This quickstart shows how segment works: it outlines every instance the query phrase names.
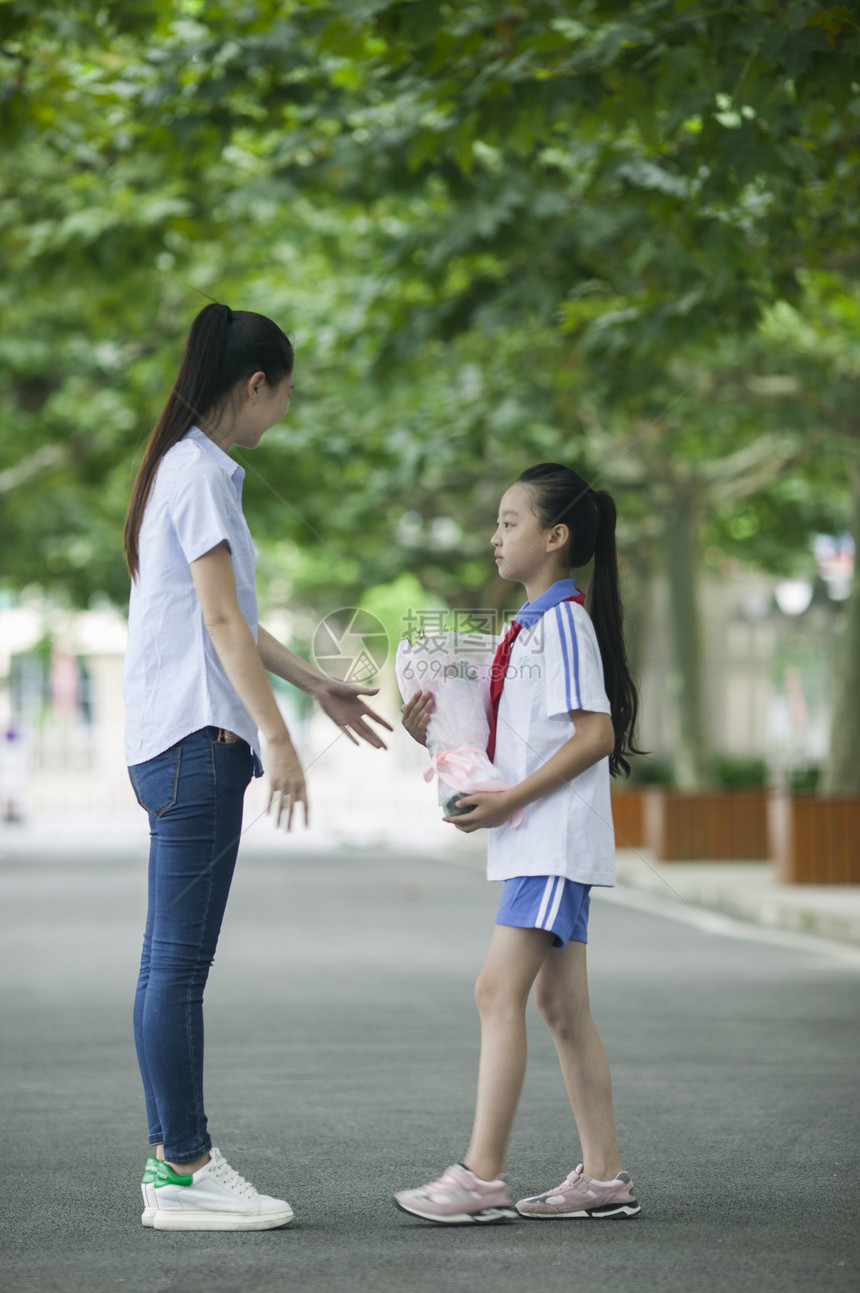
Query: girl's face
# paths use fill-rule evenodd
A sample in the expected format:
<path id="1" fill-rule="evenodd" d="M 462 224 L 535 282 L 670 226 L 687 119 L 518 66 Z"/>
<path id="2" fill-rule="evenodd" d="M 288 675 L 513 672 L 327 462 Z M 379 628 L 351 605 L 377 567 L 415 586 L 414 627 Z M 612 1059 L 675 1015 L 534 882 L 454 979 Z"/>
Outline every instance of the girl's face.
<path id="1" fill-rule="evenodd" d="M 569 536 L 568 526 L 560 524 L 545 529 L 533 509 L 533 494 L 530 486 L 516 482 L 504 495 L 500 504 L 497 527 L 491 539 L 499 575 L 503 578 L 517 581 L 526 585 L 545 579 L 553 580 L 567 576 L 568 570 L 564 555 Z"/>
<path id="2" fill-rule="evenodd" d="M 546 538 L 540 523 L 531 505 L 531 491 L 528 486 L 516 482 L 505 494 L 500 503 L 497 527 L 491 539 L 498 571 L 503 578 L 526 583 L 546 562 Z"/>

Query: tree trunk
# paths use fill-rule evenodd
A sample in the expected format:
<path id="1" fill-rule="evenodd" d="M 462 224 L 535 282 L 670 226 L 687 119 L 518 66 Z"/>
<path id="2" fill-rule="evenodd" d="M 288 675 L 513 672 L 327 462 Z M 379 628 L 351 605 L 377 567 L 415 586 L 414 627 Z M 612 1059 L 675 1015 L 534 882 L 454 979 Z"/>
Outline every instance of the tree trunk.
<path id="1" fill-rule="evenodd" d="M 669 633 L 673 666 L 667 681 L 676 716 L 677 744 L 673 759 L 677 784 L 681 789 L 698 790 L 709 787 L 710 759 L 705 730 L 702 679 L 697 567 L 698 541 L 697 527 L 698 513 L 694 485 L 671 482 L 662 502 L 664 540 L 669 597 Z"/>
<path id="2" fill-rule="evenodd" d="M 856 563 L 860 548 L 860 459 L 856 454 L 850 471 L 853 490 L 851 531 L 855 544 L 855 568 L 851 592 L 845 606 L 845 621 L 838 649 L 833 702 L 833 718 L 830 754 L 825 768 L 822 789 L 826 794 L 843 795 L 860 795 L 860 581 Z"/>

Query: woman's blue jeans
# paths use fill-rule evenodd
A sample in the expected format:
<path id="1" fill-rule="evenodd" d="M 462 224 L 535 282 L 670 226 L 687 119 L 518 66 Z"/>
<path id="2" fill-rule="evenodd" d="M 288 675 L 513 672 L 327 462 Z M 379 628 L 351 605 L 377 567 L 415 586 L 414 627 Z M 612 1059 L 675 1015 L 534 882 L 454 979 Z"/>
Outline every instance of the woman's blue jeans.
<path id="1" fill-rule="evenodd" d="M 148 910 L 134 1011 L 134 1036 L 145 1095 L 150 1144 L 163 1144 L 167 1161 L 188 1162 L 211 1149 L 203 1098 L 203 993 L 214 955 L 232 879 L 242 827 L 243 797 L 254 770 L 254 758 L 246 741 L 228 739 L 214 726 L 196 731 L 154 758 L 128 769 L 139 804 L 149 813 L 151 840 L 148 888 Z"/>

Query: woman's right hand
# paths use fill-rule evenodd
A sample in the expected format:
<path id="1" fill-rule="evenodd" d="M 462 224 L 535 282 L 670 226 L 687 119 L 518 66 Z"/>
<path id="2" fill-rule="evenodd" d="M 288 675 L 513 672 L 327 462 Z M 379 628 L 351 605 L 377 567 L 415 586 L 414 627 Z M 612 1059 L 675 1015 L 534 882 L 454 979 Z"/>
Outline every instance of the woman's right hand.
<path id="1" fill-rule="evenodd" d="M 289 735 L 285 735 L 267 744 L 267 760 L 269 764 L 270 796 L 267 811 L 275 814 L 275 823 L 278 828 L 285 816 L 285 830 L 290 831 L 294 810 L 300 802 L 303 809 L 305 827 L 309 819 L 307 791 L 302 767 Z"/>
<path id="2" fill-rule="evenodd" d="M 427 725 L 434 705 L 433 693 L 417 691 L 401 708 L 403 726 L 412 738 L 419 743 L 426 746 Z"/>

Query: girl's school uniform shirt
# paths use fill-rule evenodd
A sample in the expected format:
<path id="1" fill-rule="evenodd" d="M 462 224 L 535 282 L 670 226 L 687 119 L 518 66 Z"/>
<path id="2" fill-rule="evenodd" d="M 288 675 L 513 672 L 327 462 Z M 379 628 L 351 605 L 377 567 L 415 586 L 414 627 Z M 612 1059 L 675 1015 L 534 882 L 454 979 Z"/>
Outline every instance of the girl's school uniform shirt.
<path id="1" fill-rule="evenodd" d="M 236 582 L 238 604 L 256 642 L 258 625 L 255 580 L 256 554 L 241 505 L 244 470 L 198 428 L 194 426 L 162 457 L 145 510 L 139 538 L 139 573 L 131 587 L 128 643 L 123 682 L 126 711 L 125 746 L 127 764 L 134 765 L 151 759 L 194 731 L 211 725 L 229 730 L 247 742 L 255 754 L 255 772 L 260 773 L 257 726 L 229 680 L 205 627 L 189 565 L 224 540 L 229 545 Z"/>
<path id="2" fill-rule="evenodd" d="M 514 618 L 525 625 L 514 642 L 499 704 L 494 763 L 502 779 L 513 786 L 532 774 L 576 732 L 569 713 L 580 710 L 610 714 L 599 647 L 591 619 L 581 604 L 562 600 L 577 593 L 574 580 L 560 580 L 532 603 L 527 603 Z M 488 831 L 488 880 L 500 880 L 523 876 L 560 875 L 587 885 L 610 886 L 614 884 L 614 834 L 611 815 L 609 761 L 606 757 L 565 785 L 524 807 L 522 823 L 515 829 L 507 823 Z"/>

